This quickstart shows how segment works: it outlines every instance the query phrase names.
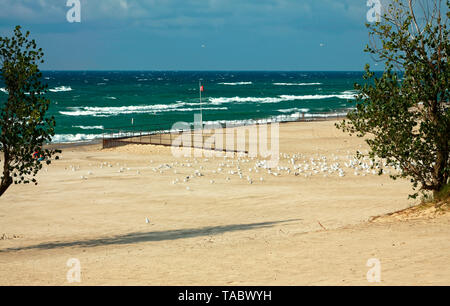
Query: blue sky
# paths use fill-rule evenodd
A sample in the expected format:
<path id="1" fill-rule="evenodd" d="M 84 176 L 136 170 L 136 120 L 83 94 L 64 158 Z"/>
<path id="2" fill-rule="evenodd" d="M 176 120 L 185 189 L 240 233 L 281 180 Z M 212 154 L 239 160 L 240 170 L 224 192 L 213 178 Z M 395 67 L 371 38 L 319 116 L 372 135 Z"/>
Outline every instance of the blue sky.
<path id="1" fill-rule="evenodd" d="M 46 62 L 42 68 L 48 70 L 304 70 L 362 70 L 365 63 L 370 62 L 370 57 L 362 51 L 369 40 L 365 24 L 367 11 L 366 0 L 81 0 L 81 23 L 68 23 L 65 15 L 70 8 L 66 6 L 66 0 L 0 0 L 0 36 L 11 35 L 14 26 L 19 24 L 31 32 L 45 52 Z"/>

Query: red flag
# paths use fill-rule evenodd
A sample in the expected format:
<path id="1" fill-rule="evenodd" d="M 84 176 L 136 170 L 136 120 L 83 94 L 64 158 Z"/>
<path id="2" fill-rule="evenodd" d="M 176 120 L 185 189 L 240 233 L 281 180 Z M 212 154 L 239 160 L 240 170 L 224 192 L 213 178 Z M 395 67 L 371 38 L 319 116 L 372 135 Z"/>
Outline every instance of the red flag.
<path id="1" fill-rule="evenodd" d="M 200 91 L 203 92 L 204 90 L 204 86 L 202 86 L 204 85 L 200 86 Z"/>

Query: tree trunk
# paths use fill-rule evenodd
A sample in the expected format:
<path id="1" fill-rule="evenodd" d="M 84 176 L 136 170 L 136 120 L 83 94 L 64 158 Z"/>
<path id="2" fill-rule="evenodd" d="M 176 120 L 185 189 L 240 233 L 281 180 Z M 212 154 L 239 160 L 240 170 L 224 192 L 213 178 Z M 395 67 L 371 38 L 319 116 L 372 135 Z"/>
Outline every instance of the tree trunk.
<path id="1" fill-rule="evenodd" d="M 10 158 L 8 148 L 7 146 L 3 145 L 4 157 L 4 161 L 2 179 L 0 185 L 0 197 L 3 195 L 13 182 L 13 180 L 10 175 L 9 166 L 9 162 Z"/>
<path id="2" fill-rule="evenodd" d="M 0 187 L 0 198 L 3 195 L 13 182 L 12 178 L 8 176 L 9 177 L 4 177 L 1 182 Z"/>

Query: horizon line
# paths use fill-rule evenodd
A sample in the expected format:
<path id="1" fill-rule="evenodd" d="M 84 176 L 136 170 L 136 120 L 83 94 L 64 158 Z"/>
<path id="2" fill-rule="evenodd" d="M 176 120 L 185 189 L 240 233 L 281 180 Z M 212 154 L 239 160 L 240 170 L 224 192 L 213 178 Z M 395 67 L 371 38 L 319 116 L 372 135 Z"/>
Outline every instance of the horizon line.
<path id="1" fill-rule="evenodd" d="M 365 72 L 365 70 L 214 70 L 216 69 L 210 70 L 170 70 L 172 69 L 164 70 L 149 70 L 143 69 L 145 70 L 131 69 L 113 69 L 109 70 L 103 69 L 98 70 L 96 69 L 85 69 L 87 70 L 79 69 L 69 69 L 65 70 L 61 69 L 42 69 L 41 72 Z M 384 70 L 371 70 L 374 72 L 384 72 Z"/>

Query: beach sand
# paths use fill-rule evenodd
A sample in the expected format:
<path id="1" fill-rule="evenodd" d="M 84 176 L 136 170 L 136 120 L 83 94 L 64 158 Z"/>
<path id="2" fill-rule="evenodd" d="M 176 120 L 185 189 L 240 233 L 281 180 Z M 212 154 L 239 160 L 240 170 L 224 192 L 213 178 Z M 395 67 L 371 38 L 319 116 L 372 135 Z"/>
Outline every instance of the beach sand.
<path id="1" fill-rule="evenodd" d="M 238 158 L 174 158 L 169 147 L 133 145 L 104 150 L 98 145 L 65 148 L 60 158 L 38 174 L 39 185 L 13 185 L 0 200 L 0 285 L 70 285 L 66 278 L 69 258 L 77 258 L 81 265 L 81 285 L 379 285 L 368 281 L 366 275 L 370 268 L 366 264 L 369 259 L 377 258 L 381 265 L 381 285 L 450 285 L 450 216 L 446 214 L 430 218 L 368 222 L 371 217 L 404 209 L 417 203 L 407 197 L 413 192 L 407 180 L 392 181 L 387 175 L 357 174 L 347 168 L 344 175 L 317 173 L 307 177 L 280 170 L 280 176 L 275 176 L 262 169 L 257 174 L 252 168 L 257 160 L 241 158 L 240 165 L 244 178 L 228 173 L 236 168 Z M 348 136 L 335 128 L 333 121 L 289 123 L 280 125 L 280 152 L 285 155 L 302 154 L 300 161 L 326 156 L 328 164 L 348 162 L 348 156 L 367 149 L 363 139 Z M 193 174 L 196 169 L 205 174 L 186 183 L 182 179 Z M 279 165 L 293 168 L 284 156 Z M 252 184 L 248 183 L 247 175 L 252 178 Z"/>

